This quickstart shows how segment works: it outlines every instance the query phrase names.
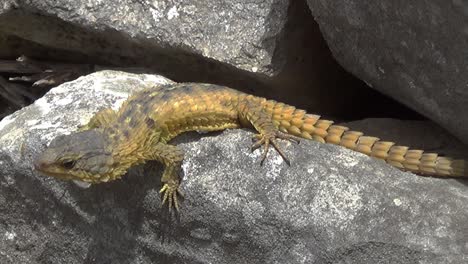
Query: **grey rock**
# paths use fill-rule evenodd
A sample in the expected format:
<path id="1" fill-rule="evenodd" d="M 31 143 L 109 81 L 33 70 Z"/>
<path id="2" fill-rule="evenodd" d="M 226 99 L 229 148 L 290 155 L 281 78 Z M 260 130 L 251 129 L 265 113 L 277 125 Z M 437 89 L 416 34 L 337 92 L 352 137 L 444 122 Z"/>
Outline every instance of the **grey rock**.
<path id="1" fill-rule="evenodd" d="M 109 2 L 93 1 L 50 0 L 40 1 L 24 1 L 6 0 L 0 7 L 0 31 L 46 46 L 97 57 L 106 60 L 112 59 L 111 53 L 132 58 L 140 57 L 139 53 L 147 50 L 138 45 L 145 44 L 160 52 L 159 64 L 166 59 L 169 64 L 176 65 L 178 61 L 184 60 L 196 62 L 196 58 L 188 54 L 198 54 L 206 58 L 219 61 L 242 70 L 270 75 L 282 68 L 281 64 L 272 63 L 273 53 L 276 47 L 277 39 L 282 37 L 282 32 L 285 23 L 288 4 L 288 0 L 253 0 L 246 3 L 242 1 L 188 1 L 178 0 L 138 1 L 122 0 Z M 48 34 L 38 34 L 38 32 L 48 32 Z"/>
<path id="2" fill-rule="evenodd" d="M 107 71 L 93 74 L 55 88 L 34 104 L 19 111 L 0 122 L 0 263 L 463 263 L 468 256 L 466 245 L 468 214 L 468 195 L 466 183 L 457 180 L 420 177 L 394 169 L 384 163 L 340 147 L 303 140 L 300 144 L 280 142 L 293 163 L 289 168 L 275 152 L 271 151 L 264 166 L 259 165 L 260 150 L 249 152 L 251 131 L 235 130 L 201 135 L 189 133 L 175 140 L 187 153 L 183 166 L 184 179 L 181 187 L 185 197 L 179 216 L 171 218 L 166 208 L 160 208 L 159 187 L 162 167 L 152 163 L 132 169 L 124 179 L 83 189 L 71 183 L 40 175 L 32 170 L 32 160 L 54 136 L 73 131 L 100 107 L 117 106 L 131 89 L 170 82 L 157 76 L 135 75 Z"/>
<path id="3" fill-rule="evenodd" d="M 468 67 L 468 33 L 467 29 L 468 3 L 464 1 L 373 1 L 339 0 L 326 1 L 318 0 L 307 0 L 309 6 L 321 29 L 335 57 L 341 65 L 379 91 L 394 98 L 441 125 L 466 143 L 468 143 L 468 77 L 467 73 Z"/>
<path id="4" fill-rule="evenodd" d="M 184 1 L 180 0 L 136 1 L 125 0 L 106 2 L 93 0 L 83 1 L 57 0 L 29 1 L 2 0 L 0 4 L 0 59 L 13 59 L 23 54 L 40 61 L 53 61 L 89 64 L 98 69 L 119 67 L 134 72 L 156 73 L 181 82 L 206 82 L 224 85 L 259 95 L 277 98 L 316 112 L 347 118 L 374 108 L 372 104 L 358 104 L 347 99 L 351 96 L 359 98 L 375 97 L 376 93 L 337 64 L 330 52 L 304 1 L 270 0 L 238 1 Z"/>

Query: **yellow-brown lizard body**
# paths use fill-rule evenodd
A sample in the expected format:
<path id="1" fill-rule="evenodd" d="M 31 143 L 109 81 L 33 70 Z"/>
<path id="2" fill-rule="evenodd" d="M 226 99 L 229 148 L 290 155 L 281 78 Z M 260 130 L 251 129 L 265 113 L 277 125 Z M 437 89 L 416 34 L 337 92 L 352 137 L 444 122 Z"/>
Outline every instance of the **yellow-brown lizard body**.
<path id="1" fill-rule="evenodd" d="M 320 116 L 308 114 L 303 110 L 271 100 L 246 94 L 226 87 L 211 84 L 181 83 L 144 90 L 136 93 L 126 100 L 117 112 L 110 109 L 105 109 L 99 112 L 78 132 L 70 135 L 57 137 L 35 162 L 37 170 L 57 178 L 78 180 L 93 183 L 107 182 L 122 177 L 130 167 L 151 160 L 158 160 L 166 166 L 161 180 L 165 184 L 160 191 L 164 193 L 163 203 L 168 200 L 170 208 L 174 205 L 178 209 L 177 195 L 179 184 L 178 174 L 184 155 L 183 151 L 168 142 L 181 133 L 194 130 L 211 131 L 250 126 L 258 132 L 257 141 L 251 148 L 264 147 L 262 163 L 271 144 L 289 165 L 288 160 L 277 145 L 276 138 L 293 140 L 297 137 L 340 145 L 382 160 L 400 169 L 426 175 L 455 177 L 460 176 L 468 176 L 466 161 L 442 157 L 434 153 L 425 153 L 421 150 L 412 150 L 404 146 L 396 146 L 393 142 L 381 141 L 377 138 L 365 136 L 361 132 L 351 131 L 346 127 L 334 125 L 332 121 L 319 119 Z"/>

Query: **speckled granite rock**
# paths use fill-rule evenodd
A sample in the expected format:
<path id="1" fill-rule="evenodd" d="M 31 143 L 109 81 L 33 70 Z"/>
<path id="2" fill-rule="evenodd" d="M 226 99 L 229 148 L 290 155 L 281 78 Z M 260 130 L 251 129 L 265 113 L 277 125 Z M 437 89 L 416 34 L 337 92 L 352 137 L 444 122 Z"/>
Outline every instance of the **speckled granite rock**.
<path id="1" fill-rule="evenodd" d="M 348 70 L 381 92 L 394 98 L 441 125 L 466 143 L 468 143 L 468 69 L 468 11 L 468 1 L 425 1 L 421 0 L 405 1 L 307 0 L 309 6 L 321 29 L 336 59 Z"/>
<path id="2" fill-rule="evenodd" d="M 55 88 L 34 104 L 17 112 L 0 123 L 0 263 L 463 263 L 467 256 L 468 190 L 462 181 L 420 177 L 399 171 L 381 162 L 343 148 L 304 140 L 299 145 L 280 142 L 293 164 L 290 168 L 272 151 L 263 167 L 259 166 L 260 151 L 249 153 L 251 132 L 237 130 L 201 135 L 192 132 L 177 139 L 176 143 L 186 151 L 182 189 L 186 196 L 178 221 L 169 221 L 165 208 L 161 210 L 159 196 L 161 165 L 135 168 L 122 180 L 82 189 L 71 183 L 39 175 L 32 170 L 32 160 L 54 136 L 75 130 L 77 125 L 86 121 L 97 108 L 118 105 L 130 90 L 170 81 L 157 76 L 127 74 L 107 71 L 93 74 Z"/>
<path id="3" fill-rule="evenodd" d="M 296 105 L 331 115 L 347 117 L 361 113 L 367 109 L 375 109 L 372 104 L 356 104 L 346 99 L 350 96 L 365 98 L 378 96 L 339 66 L 333 58 L 305 2 L 282 0 L 219 1 L 147 0 L 134 1 L 130 0 L 103 1 L 91 0 L 58 0 L 28 1 L 2 0 L 0 4 L 0 59 L 15 59 L 22 54 L 40 61 L 70 62 L 94 66 L 98 69 L 117 67 L 140 73 L 156 73 L 178 81 L 206 82 L 224 85 L 261 95 L 268 95 L 285 100 Z"/>
<path id="4" fill-rule="evenodd" d="M 120 54 L 124 57 L 137 58 L 139 53 L 147 51 L 142 44 L 165 56 L 158 56 L 158 64 L 163 68 L 168 66 L 164 63 L 175 65 L 182 60 L 197 62 L 188 53 L 199 54 L 204 57 L 222 62 L 237 68 L 251 72 L 257 72 L 269 75 L 274 73 L 281 68 L 281 64 L 271 63 L 277 39 L 281 37 L 285 22 L 288 5 L 288 0 L 255 0 L 248 3 L 241 1 L 190 1 L 176 0 L 140 1 L 120 0 L 108 2 L 95 0 L 91 1 L 50 0 L 38 1 L 24 1 L 6 0 L 0 7 L 0 32 L 8 33 L 42 45 L 106 59 L 106 54 Z M 49 34 L 37 34 L 46 30 Z"/>

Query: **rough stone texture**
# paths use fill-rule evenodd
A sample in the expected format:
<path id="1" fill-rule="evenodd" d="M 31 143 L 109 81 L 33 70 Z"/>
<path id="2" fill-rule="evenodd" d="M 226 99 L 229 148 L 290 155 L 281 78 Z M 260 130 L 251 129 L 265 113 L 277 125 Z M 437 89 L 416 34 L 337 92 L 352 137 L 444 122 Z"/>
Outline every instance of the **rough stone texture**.
<path id="1" fill-rule="evenodd" d="M 468 144 L 468 77 L 467 73 L 468 67 L 468 1 L 447 1 L 442 0 L 430 1 L 400 1 L 317 0 L 307 0 L 308 4 L 322 31 L 335 57 L 346 69 L 365 81 L 376 89 L 390 96 L 440 124 Z"/>
<path id="2" fill-rule="evenodd" d="M 82 189 L 72 183 L 38 175 L 32 169 L 31 161 L 54 136 L 75 130 L 77 125 L 84 123 L 98 108 L 118 105 L 131 89 L 169 81 L 156 76 L 123 74 L 115 72 L 100 72 L 57 87 L 33 105 L 20 110 L 0 123 L 0 263 L 365 263 L 466 263 L 468 256 L 468 249 L 466 244 L 468 216 L 468 194 L 465 182 L 421 177 L 399 171 L 381 162 L 339 147 L 304 140 L 299 145 L 280 142 L 293 164 L 289 168 L 273 150 L 263 168 L 259 164 L 260 151 L 249 153 L 251 132 L 236 130 L 204 135 L 194 133 L 183 136 L 175 142 L 187 152 L 183 166 L 184 178 L 182 189 L 186 196 L 178 222 L 170 221 L 165 209 L 161 209 L 159 196 L 161 165 L 136 168 L 122 180 Z"/>
<path id="3" fill-rule="evenodd" d="M 0 14 L 4 12 L 0 30 L 43 45 L 83 53 L 90 56 L 104 54 L 118 53 L 120 49 L 125 48 L 122 43 L 110 43 L 111 39 L 100 38 L 90 31 L 107 35 L 118 32 L 125 38 L 133 38 L 134 42 L 151 41 L 155 48 L 164 49 L 169 47 L 176 48 L 208 58 L 213 59 L 250 72 L 259 72 L 269 75 L 279 69 L 271 63 L 276 43 L 284 27 L 288 5 L 288 0 L 253 0 L 246 3 L 242 1 L 185 1 L 181 0 L 135 1 L 130 0 L 102 1 L 79 1 L 61 0 L 27 1 L 6 0 L 0 7 Z M 130 57 L 132 52 L 139 52 L 133 49 L 120 52 Z M 30 23 L 20 24 L 21 16 Z M 47 30 L 50 34 L 36 34 Z M 51 18 L 61 19 L 60 23 Z M 94 39 L 100 42 L 93 43 Z"/>
<path id="4" fill-rule="evenodd" d="M 203 82 L 220 84 L 260 95 L 273 97 L 316 112 L 347 118 L 378 109 L 371 103 L 360 104 L 347 99 L 351 96 L 364 100 L 369 97 L 383 99 L 362 82 L 349 74 L 334 60 L 304 0 L 296 1 L 281 0 L 221 1 L 144 0 L 140 1 L 128 0 L 111 1 L 83 0 L 56 0 L 32 1 L 2 0 L 0 4 L 0 59 L 14 59 L 23 54 L 38 60 L 94 64 L 106 67 L 124 67 L 128 71 L 143 68 L 145 73 L 157 73 L 179 82 Z"/>

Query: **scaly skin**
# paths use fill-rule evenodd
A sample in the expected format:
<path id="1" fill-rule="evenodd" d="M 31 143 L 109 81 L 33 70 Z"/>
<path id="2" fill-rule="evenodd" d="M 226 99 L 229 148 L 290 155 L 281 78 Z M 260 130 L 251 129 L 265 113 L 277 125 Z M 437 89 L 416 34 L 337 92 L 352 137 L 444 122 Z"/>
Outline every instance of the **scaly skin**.
<path id="1" fill-rule="evenodd" d="M 328 120 L 319 120 L 320 116 L 308 114 L 304 111 L 285 104 L 243 93 L 226 87 L 210 84 L 182 83 L 163 86 L 138 92 L 129 98 L 117 112 L 110 109 L 105 109 L 97 113 L 79 132 L 65 136 L 60 136 L 53 140 L 48 148 L 35 161 L 35 168 L 44 174 L 67 180 L 77 180 L 92 183 L 101 183 L 121 178 L 130 167 L 152 160 L 157 160 L 165 165 L 162 180 L 163 205 L 167 200 L 170 210 L 174 206 L 178 211 L 179 179 L 178 173 L 185 153 L 177 147 L 168 143 L 171 139 L 184 132 L 193 130 L 212 131 L 249 126 L 254 128 L 258 133 L 252 149 L 263 147 L 262 164 L 271 144 L 289 165 L 289 161 L 277 145 L 276 138 L 296 141 L 296 137 L 340 145 L 382 160 L 400 169 L 424 175 L 458 177 L 468 176 L 467 162 L 439 156 L 433 153 L 425 153 L 421 150 L 412 150 L 404 146 L 395 146 L 393 142 L 381 141 L 377 138 L 365 136 L 361 132 L 351 131 L 346 127 L 334 125 Z"/>

